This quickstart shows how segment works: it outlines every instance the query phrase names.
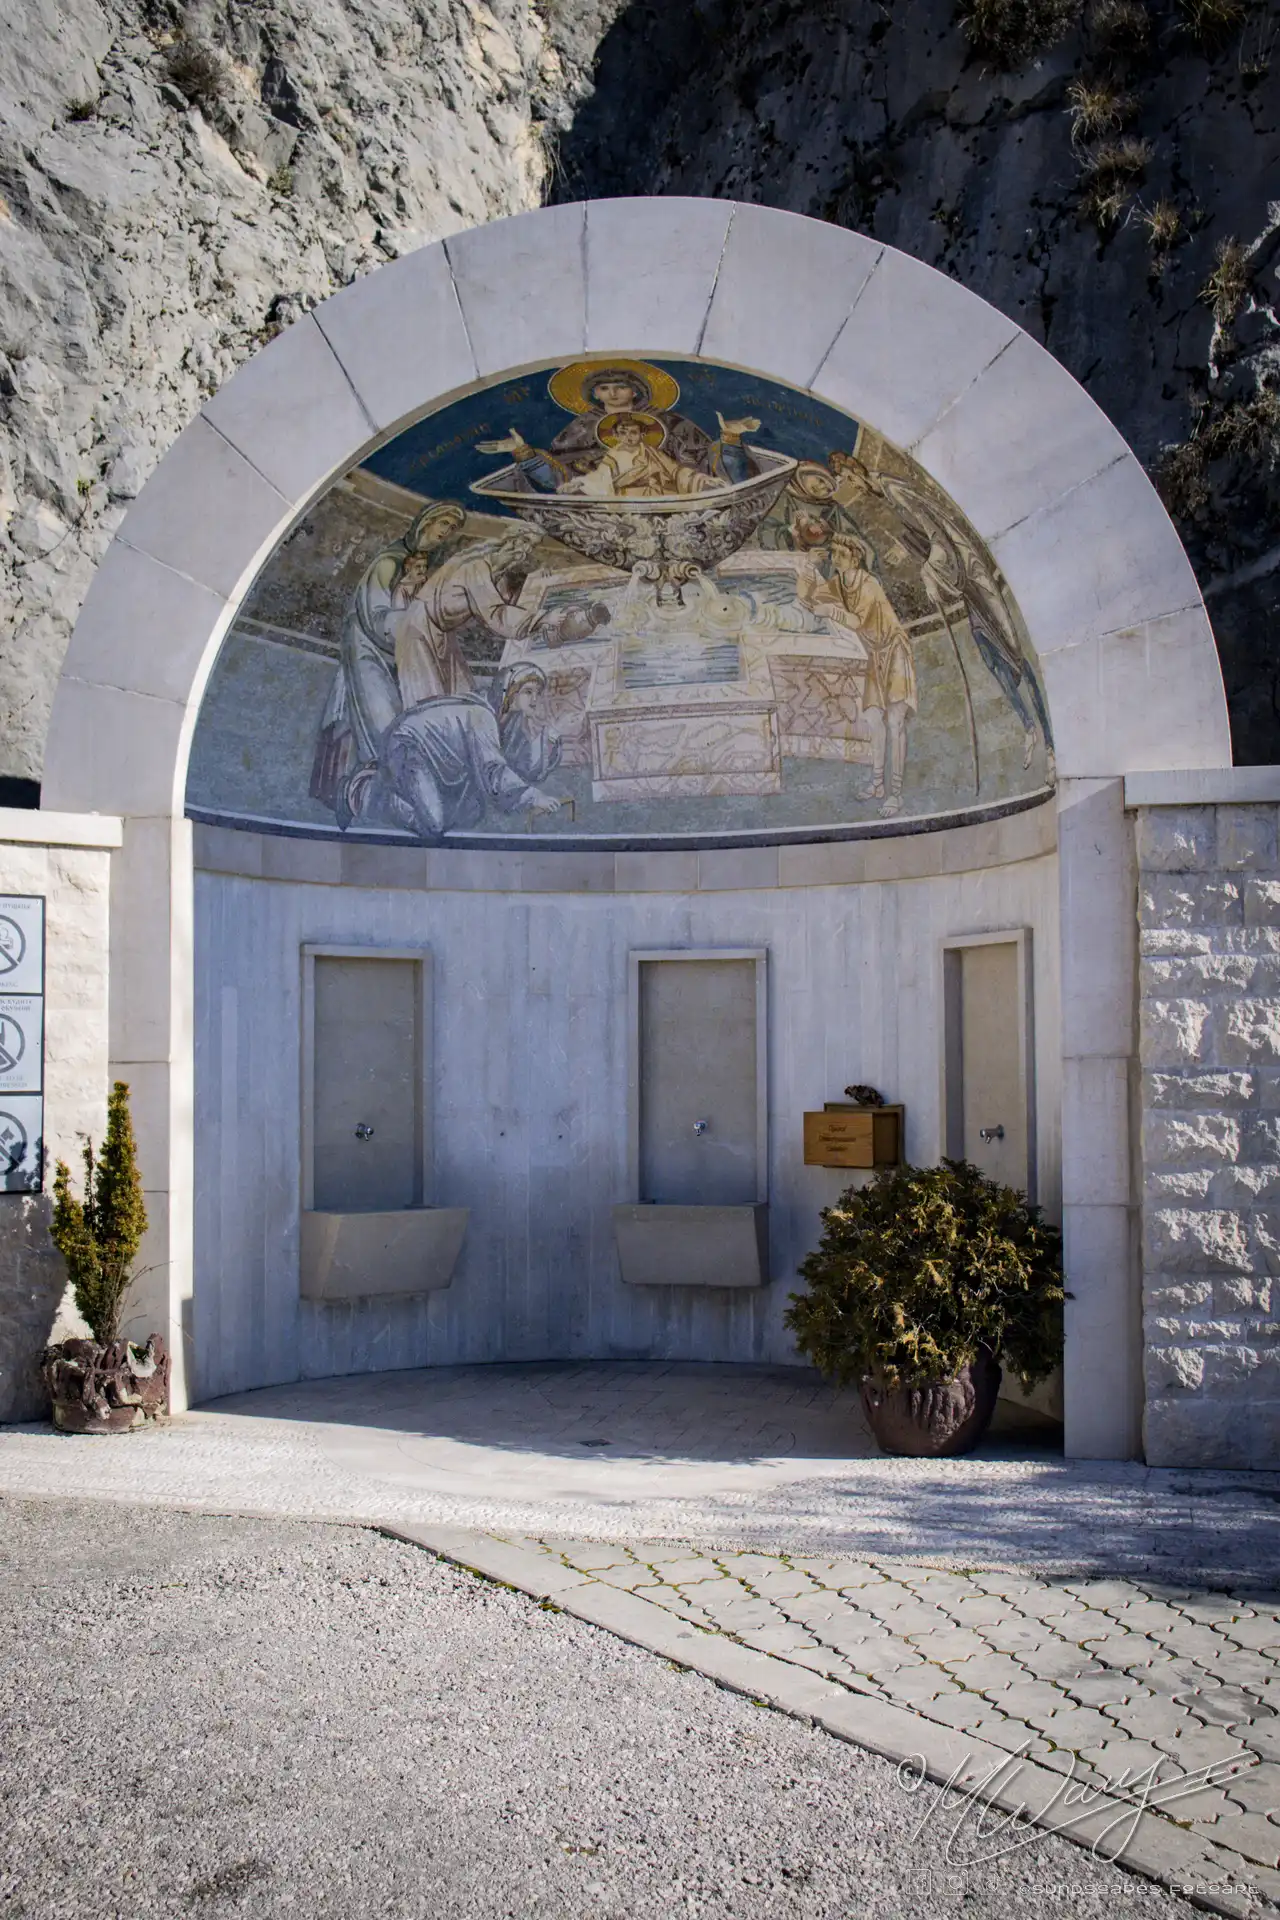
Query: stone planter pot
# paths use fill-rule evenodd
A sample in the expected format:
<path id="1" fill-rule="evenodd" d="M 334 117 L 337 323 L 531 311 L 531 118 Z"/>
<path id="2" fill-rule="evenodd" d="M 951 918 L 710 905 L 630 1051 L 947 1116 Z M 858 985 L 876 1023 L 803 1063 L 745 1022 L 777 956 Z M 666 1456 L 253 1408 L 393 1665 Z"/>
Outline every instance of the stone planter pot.
<path id="1" fill-rule="evenodd" d="M 981 1442 L 992 1420 L 1003 1371 L 994 1356 L 984 1350 L 952 1380 L 908 1388 L 891 1388 L 872 1376 L 865 1376 L 861 1385 L 861 1401 L 873 1434 L 883 1452 L 897 1456 L 942 1457 L 968 1453 Z"/>
<path id="2" fill-rule="evenodd" d="M 46 1348 L 41 1358 L 41 1372 L 50 1397 L 53 1423 L 60 1431 L 79 1433 L 121 1433 L 168 1420 L 171 1360 L 162 1337 L 154 1334 L 142 1347 L 123 1340 L 105 1346 L 89 1339 L 71 1339 Z"/>

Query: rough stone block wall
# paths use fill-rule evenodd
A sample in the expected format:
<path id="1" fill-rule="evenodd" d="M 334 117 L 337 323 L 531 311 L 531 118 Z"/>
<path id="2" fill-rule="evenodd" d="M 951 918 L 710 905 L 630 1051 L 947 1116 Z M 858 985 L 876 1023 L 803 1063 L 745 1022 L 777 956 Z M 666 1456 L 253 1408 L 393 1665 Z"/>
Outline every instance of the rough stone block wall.
<path id="1" fill-rule="evenodd" d="M 1148 808 L 1138 811 L 1143 1244 L 1147 1459 L 1153 1465 L 1280 1466 L 1280 986 L 1280 862 L 1275 805 L 1234 805 Z"/>
<path id="2" fill-rule="evenodd" d="M 45 1140 L 49 1168 L 61 1156 L 77 1171 L 82 1135 L 88 1133 L 100 1141 L 104 1124 L 108 1067 L 108 916 L 110 853 L 96 849 L 4 843 L 0 830 L 0 892 L 40 894 L 46 897 L 45 1056 Z M 35 1362 L 49 1340 L 83 1332 L 67 1289 L 65 1267 L 49 1236 L 51 1171 L 42 1195 L 0 1194 L 0 1423 L 40 1418 L 48 1407 Z"/>

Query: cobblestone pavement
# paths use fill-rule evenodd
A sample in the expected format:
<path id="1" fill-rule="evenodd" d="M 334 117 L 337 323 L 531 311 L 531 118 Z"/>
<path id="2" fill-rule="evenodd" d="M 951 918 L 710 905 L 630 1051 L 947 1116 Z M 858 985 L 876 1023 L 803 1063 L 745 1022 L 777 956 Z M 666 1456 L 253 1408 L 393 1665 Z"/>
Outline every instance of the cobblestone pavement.
<path id="1" fill-rule="evenodd" d="M 691 1623 L 1065 1774 L 1075 1783 L 1139 1800 L 1205 1841 L 1210 1870 L 1256 1893 L 1261 1911 L 1280 1911 L 1280 1586 L 1243 1595 L 1116 1578 L 1057 1580 L 979 1571 L 966 1572 L 828 1556 L 699 1551 L 680 1546 L 612 1545 L 546 1536 L 512 1541 L 612 1588 L 628 1591 Z"/>

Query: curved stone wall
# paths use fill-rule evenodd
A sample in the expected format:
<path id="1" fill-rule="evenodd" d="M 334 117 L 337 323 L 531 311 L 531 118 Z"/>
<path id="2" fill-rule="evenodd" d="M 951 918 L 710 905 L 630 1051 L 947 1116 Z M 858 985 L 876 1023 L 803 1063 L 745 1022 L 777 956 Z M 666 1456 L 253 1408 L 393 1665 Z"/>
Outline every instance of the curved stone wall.
<path id="1" fill-rule="evenodd" d="M 1055 1212 L 1060 1188 L 1057 891 L 1054 808 L 1045 805 L 1008 819 L 939 833 L 802 848 L 646 853 L 483 852 L 359 845 L 196 827 L 195 1394 L 200 1398 L 282 1380 L 405 1366 L 560 1357 L 785 1362 L 795 1354 L 782 1320 L 799 1261 L 817 1241 L 820 1209 L 836 1200 L 849 1174 L 804 1164 L 802 1115 L 861 1080 L 905 1104 L 907 1154 L 928 1164 L 943 1150 L 941 940 L 1000 927 L 1030 929 L 1035 1010 L 1038 1193 Z M 612 1208 L 628 1194 L 628 957 L 638 950 L 767 950 L 769 1280 L 763 1287 L 626 1286 L 620 1275 Z M 431 953 L 431 1172 L 435 1205 L 469 1210 L 465 1235 L 450 1286 L 411 1298 L 319 1303 L 299 1298 L 303 947 Z"/>

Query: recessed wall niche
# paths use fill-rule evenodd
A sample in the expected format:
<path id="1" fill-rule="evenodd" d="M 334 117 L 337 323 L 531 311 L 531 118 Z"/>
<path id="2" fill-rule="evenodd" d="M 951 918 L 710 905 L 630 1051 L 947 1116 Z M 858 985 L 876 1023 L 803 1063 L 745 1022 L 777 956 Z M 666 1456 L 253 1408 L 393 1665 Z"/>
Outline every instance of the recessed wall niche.
<path id="1" fill-rule="evenodd" d="M 768 1279 L 767 977 L 765 949 L 708 949 L 636 952 L 629 956 L 628 1128 L 630 1201 L 613 1209 L 622 1277 L 627 1284 L 728 1287 L 758 1286 Z"/>
<path id="2" fill-rule="evenodd" d="M 942 948 L 944 1035 L 943 1066 L 944 1153 L 976 1163 L 988 1177 L 1037 1197 L 1037 1162 L 1035 1117 L 1032 934 L 1028 927 L 946 939 Z"/>
<path id="3" fill-rule="evenodd" d="M 433 1207 L 431 1117 L 431 957 L 427 951 L 310 946 L 303 948 L 302 1200 L 299 1285 L 302 1298 L 320 1303 L 430 1292 L 449 1285 L 465 1233 L 467 1209 Z"/>

